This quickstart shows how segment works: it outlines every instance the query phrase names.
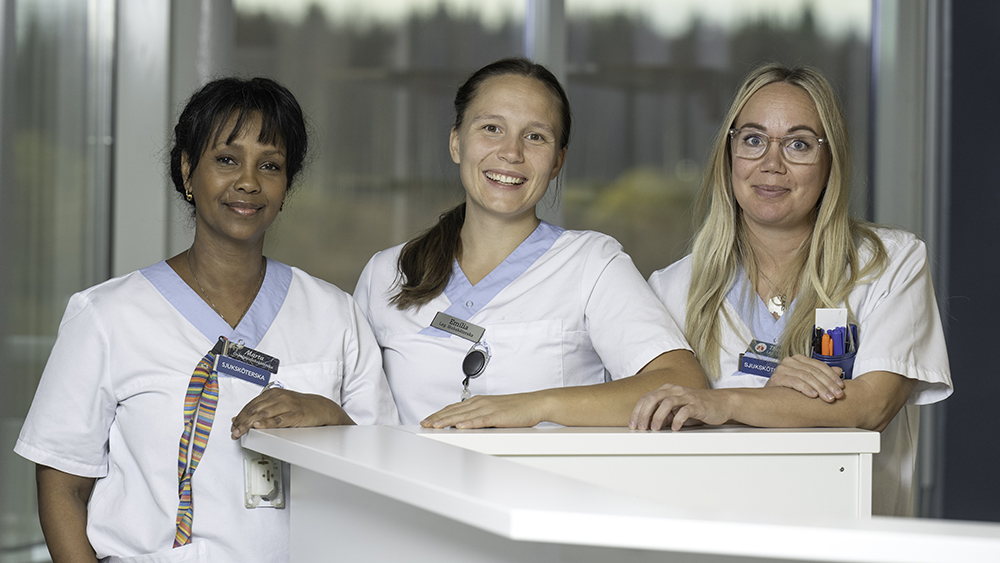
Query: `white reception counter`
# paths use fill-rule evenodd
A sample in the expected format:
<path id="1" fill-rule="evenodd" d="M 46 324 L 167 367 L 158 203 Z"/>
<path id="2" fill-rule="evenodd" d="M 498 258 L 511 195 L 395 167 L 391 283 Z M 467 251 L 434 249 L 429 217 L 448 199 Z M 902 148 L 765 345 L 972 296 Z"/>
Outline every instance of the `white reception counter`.
<path id="1" fill-rule="evenodd" d="M 877 433 L 839 429 L 778 430 L 736 427 L 687 429 L 679 433 L 556 427 L 510 430 L 428 430 L 412 427 L 328 427 L 253 431 L 244 438 L 244 446 L 291 463 L 292 561 L 464 561 L 573 562 L 624 561 L 719 562 L 787 560 L 798 561 L 885 561 L 913 563 L 947 561 L 1000 561 L 1000 525 L 870 517 L 871 455 L 879 449 Z"/>

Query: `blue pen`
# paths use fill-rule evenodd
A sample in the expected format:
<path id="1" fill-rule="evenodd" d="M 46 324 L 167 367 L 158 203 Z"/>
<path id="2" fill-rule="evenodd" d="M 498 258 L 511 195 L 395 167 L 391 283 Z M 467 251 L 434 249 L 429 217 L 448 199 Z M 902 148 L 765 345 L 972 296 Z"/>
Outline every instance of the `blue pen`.
<path id="1" fill-rule="evenodd" d="M 833 356 L 840 356 L 844 354 L 844 347 L 845 327 L 837 327 L 830 332 L 833 343 Z"/>

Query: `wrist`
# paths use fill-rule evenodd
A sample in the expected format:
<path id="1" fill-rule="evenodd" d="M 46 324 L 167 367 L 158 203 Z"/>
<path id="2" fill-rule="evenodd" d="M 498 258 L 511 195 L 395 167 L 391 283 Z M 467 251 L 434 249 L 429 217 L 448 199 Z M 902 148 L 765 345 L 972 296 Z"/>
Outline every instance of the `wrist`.
<path id="1" fill-rule="evenodd" d="M 742 412 L 743 400 L 743 395 L 739 389 L 719 389 L 715 391 L 721 393 L 723 400 L 723 405 L 726 422 L 741 422 L 739 413 Z"/>
<path id="2" fill-rule="evenodd" d="M 559 397 L 559 392 L 562 388 L 555 388 L 541 390 L 524 394 L 523 399 L 527 404 L 527 409 L 531 416 L 533 425 L 543 422 L 557 422 L 563 419 L 563 415 L 560 410 L 562 403 Z"/>
<path id="3" fill-rule="evenodd" d="M 328 403 L 327 411 L 330 419 L 328 420 L 327 425 L 354 425 L 355 423 L 342 407 L 334 400 L 324 398 Z"/>
<path id="4" fill-rule="evenodd" d="M 322 395 L 316 394 L 302 394 L 306 402 L 306 416 L 303 421 L 303 426 L 329 426 L 342 424 L 341 417 L 343 411 L 336 402 Z"/>

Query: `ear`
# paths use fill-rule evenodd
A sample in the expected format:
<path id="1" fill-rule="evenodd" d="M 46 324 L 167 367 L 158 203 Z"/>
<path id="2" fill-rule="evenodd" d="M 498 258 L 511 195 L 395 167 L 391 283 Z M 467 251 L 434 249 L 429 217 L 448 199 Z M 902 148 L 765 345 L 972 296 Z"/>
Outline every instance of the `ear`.
<path id="1" fill-rule="evenodd" d="M 550 181 L 556 178 L 560 172 L 562 167 L 564 163 L 567 152 L 567 147 L 563 147 L 558 154 L 555 161 L 552 171 L 550 175 Z"/>
<path id="2" fill-rule="evenodd" d="M 190 192 L 190 182 L 189 178 L 191 170 L 190 169 L 190 158 L 186 152 L 182 152 L 181 159 L 181 173 L 184 187 L 186 191 Z"/>
<path id="3" fill-rule="evenodd" d="M 450 132 L 449 145 L 449 149 L 452 160 L 456 164 L 461 164 L 460 139 L 457 129 L 453 127 Z"/>

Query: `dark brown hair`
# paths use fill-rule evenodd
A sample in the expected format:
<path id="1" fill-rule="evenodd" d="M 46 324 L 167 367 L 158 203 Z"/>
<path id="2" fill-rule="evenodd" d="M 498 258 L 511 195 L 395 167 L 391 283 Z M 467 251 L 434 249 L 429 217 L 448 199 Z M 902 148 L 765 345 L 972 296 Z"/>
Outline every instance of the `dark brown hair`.
<path id="1" fill-rule="evenodd" d="M 452 262 L 461 250 L 460 233 L 465 220 L 466 204 L 462 203 L 441 215 L 437 224 L 404 245 L 398 261 L 399 277 L 399 291 L 389 300 L 400 310 L 424 305 L 440 294 L 446 286 L 452 273 Z M 455 116 L 454 129 L 460 129 L 467 109 L 474 99 L 481 85 L 490 78 L 507 75 L 514 75 L 537 79 L 559 99 L 561 123 L 559 149 L 564 149 L 568 144 L 571 126 L 571 113 L 568 99 L 557 78 L 545 67 L 522 57 L 513 57 L 499 60 L 484 67 L 472 74 L 458 90 L 454 100 Z"/>
<path id="2" fill-rule="evenodd" d="M 308 136 L 302 110 L 290 91 L 272 79 L 259 77 L 246 80 L 232 76 L 211 81 L 193 94 L 181 114 L 174 130 L 174 142 L 170 152 L 170 175 L 175 188 L 182 196 L 186 193 L 182 171 L 182 155 L 187 155 L 190 165 L 188 177 L 193 174 L 206 147 L 213 141 L 223 138 L 230 144 L 259 115 L 261 123 L 257 141 L 283 147 L 286 154 L 285 170 L 288 190 L 292 188 L 294 179 L 302 169 L 307 152 Z M 227 133 L 224 129 L 229 119 L 236 116 L 232 130 Z"/>

